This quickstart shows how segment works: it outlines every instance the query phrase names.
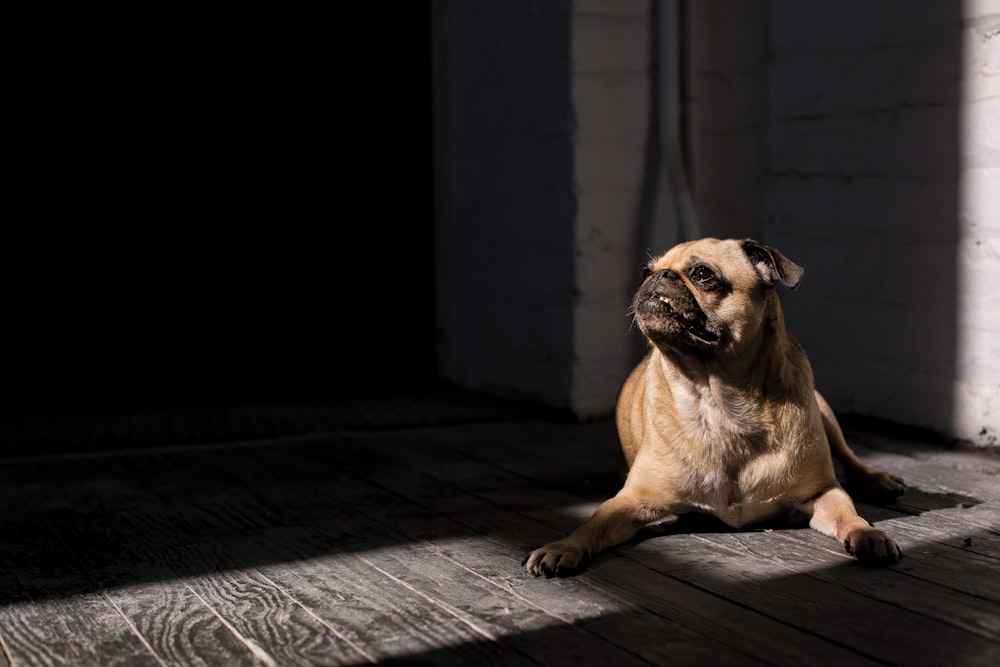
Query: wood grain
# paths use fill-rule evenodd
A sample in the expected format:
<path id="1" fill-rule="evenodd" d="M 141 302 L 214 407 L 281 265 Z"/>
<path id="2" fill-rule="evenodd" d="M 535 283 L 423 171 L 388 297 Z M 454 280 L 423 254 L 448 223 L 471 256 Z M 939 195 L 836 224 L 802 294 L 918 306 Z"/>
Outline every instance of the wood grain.
<path id="1" fill-rule="evenodd" d="M 887 570 L 859 567 L 835 542 L 802 525 L 734 532 L 712 521 L 683 521 L 670 534 L 633 540 L 599 557 L 573 579 L 534 579 L 519 565 L 526 551 L 571 529 L 618 489 L 613 424 L 522 420 L 320 434 L 195 447 L 139 450 L 118 454 L 0 462 L 0 665 L 317 665 L 403 664 L 580 665 L 706 664 L 739 666 L 995 664 L 1000 656 L 1000 481 L 995 460 L 956 451 L 880 449 L 875 437 L 861 450 L 867 461 L 907 477 L 908 495 L 884 507 L 859 503 L 860 511 L 896 536 L 907 557 Z M 132 418 L 113 423 L 131 439 L 163 429 Z M 266 428 L 309 429 L 310 411 L 301 409 Z M 210 439 L 213 426 L 201 424 L 199 434 Z M 216 430 L 249 427 L 218 423 Z"/>

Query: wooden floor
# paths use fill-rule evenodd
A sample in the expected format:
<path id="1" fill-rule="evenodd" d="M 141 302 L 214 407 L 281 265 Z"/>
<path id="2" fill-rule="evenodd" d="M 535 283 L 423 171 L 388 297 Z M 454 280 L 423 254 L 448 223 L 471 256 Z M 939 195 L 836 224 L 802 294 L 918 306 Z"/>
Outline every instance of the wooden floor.
<path id="1" fill-rule="evenodd" d="M 799 525 L 734 533 L 704 522 L 683 523 L 673 534 L 634 542 L 601 556 L 576 579 L 533 578 L 520 565 L 525 552 L 570 530 L 616 489 L 614 428 L 608 422 L 578 424 L 556 418 L 515 416 L 381 429 L 370 426 L 236 441 L 28 456 L 0 461 L 0 665 L 352 665 L 363 664 L 548 665 L 816 665 L 995 666 L 1000 664 L 1000 457 L 847 427 L 848 439 L 866 461 L 904 476 L 909 488 L 902 500 L 884 508 L 858 504 L 863 515 L 896 537 L 906 557 L 895 567 L 875 570 L 856 563 L 835 542 Z"/>

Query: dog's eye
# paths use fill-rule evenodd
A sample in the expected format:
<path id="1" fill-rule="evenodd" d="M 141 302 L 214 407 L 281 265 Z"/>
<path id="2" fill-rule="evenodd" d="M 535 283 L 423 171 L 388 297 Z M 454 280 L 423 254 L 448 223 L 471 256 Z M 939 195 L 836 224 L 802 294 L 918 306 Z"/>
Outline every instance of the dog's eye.
<path id="1" fill-rule="evenodd" d="M 718 278 L 714 271 L 705 265 L 699 264 L 691 269 L 689 276 L 694 283 L 702 287 L 711 288 L 718 283 Z"/>

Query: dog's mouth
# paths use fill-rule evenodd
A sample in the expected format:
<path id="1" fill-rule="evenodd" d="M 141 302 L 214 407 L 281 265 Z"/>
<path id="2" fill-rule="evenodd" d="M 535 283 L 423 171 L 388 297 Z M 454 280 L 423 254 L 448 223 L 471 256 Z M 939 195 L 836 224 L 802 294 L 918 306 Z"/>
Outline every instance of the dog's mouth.
<path id="1" fill-rule="evenodd" d="M 646 335 L 653 339 L 676 336 L 682 333 L 695 342 L 705 345 L 715 345 L 720 339 L 718 332 L 714 331 L 703 310 L 696 306 L 684 308 L 679 306 L 673 297 L 663 294 L 651 294 L 639 302 L 635 310 L 640 326 Z"/>

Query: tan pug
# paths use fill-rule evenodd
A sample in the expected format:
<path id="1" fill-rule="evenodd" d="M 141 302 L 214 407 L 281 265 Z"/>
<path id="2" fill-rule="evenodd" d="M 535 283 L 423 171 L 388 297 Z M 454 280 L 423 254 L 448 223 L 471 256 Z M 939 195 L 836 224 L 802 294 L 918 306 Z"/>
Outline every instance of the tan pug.
<path id="1" fill-rule="evenodd" d="M 858 515 L 853 502 L 836 478 L 832 455 L 841 462 L 847 481 L 872 495 L 894 499 L 906 488 L 900 477 L 871 469 L 850 451 L 832 409 L 814 388 L 813 373 L 805 352 L 787 330 L 775 286 L 796 287 L 805 271 L 775 249 L 751 240 L 708 238 L 680 244 L 649 263 L 632 303 L 632 314 L 651 348 L 626 379 L 617 398 L 616 419 L 626 481 L 617 495 L 601 504 L 591 518 L 566 537 L 531 551 L 522 563 L 533 576 L 571 576 L 600 552 L 631 539 L 644 527 L 671 522 L 684 512 L 708 513 L 737 528 L 802 512 L 813 529 L 837 540 L 861 562 L 893 564 L 903 556 L 893 539 Z"/>

